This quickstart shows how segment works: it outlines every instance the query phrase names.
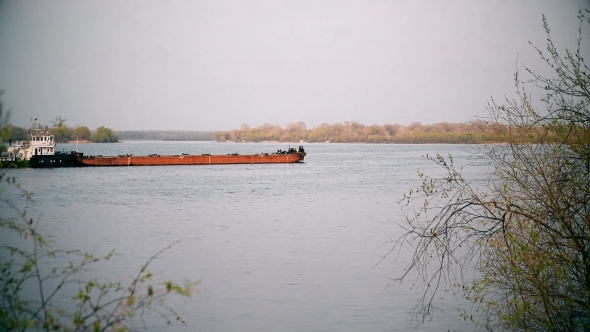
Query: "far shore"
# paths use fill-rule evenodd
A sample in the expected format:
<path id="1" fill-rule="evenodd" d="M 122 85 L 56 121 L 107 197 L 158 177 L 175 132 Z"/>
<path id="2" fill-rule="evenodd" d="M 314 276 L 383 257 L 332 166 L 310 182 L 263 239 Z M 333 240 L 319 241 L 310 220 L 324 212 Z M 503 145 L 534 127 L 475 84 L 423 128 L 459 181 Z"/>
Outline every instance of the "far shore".
<path id="1" fill-rule="evenodd" d="M 88 143 L 93 143 L 89 140 L 70 140 L 66 143 L 77 143 L 81 144 Z"/>
<path id="2" fill-rule="evenodd" d="M 59 142 L 59 141 L 56 143 L 73 144 L 78 144 L 95 143 L 99 143 L 97 142 L 93 142 L 89 140 L 70 140 L 66 142 Z M 109 144 L 114 143 L 123 143 L 120 141 L 116 142 L 99 142 L 101 143 L 105 143 Z"/>
<path id="3" fill-rule="evenodd" d="M 229 140 L 221 141 L 206 140 L 208 141 L 194 140 L 167 140 L 145 139 L 121 139 L 117 142 L 99 142 L 109 144 L 114 143 L 137 142 L 194 142 L 215 143 L 254 144 L 287 144 L 291 145 L 312 144 L 365 144 L 394 145 L 459 145 L 463 144 L 480 145 L 499 145 L 510 144 L 506 142 L 467 142 L 469 143 L 461 142 L 454 143 L 444 142 L 422 142 L 418 143 L 402 142 L 335 142 L 331 141 L 313 142 L 302 141 L 304 142 L 287 141 L 283 142 L 279 141 L 233 141 Z M 99 143 L 88 140 L 71 140 L 66 143 L 69 144 L 76 144 Z"/>

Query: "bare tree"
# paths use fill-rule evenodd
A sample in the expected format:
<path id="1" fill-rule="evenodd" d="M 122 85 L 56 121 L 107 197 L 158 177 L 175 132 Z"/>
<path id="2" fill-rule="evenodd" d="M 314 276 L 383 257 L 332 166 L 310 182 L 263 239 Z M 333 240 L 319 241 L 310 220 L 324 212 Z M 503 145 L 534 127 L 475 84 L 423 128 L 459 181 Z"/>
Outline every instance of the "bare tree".
<path id="1" fill-rule="evenodd" d="M 461 168 L 454 165 L 451 156 L 426 156 L 443 170 L 443 176 L 433 177 L 420 173 L 421 184 L 402 199 L 407 220 L 402 224 L 406 232 L 393 244 L 392 253 L 412 246 L 414 255 L 399 280 L 407 278 L 416 270 L 424 287 L 423 296 L 414 311 L 415 317 L 422 320 L 432 317 L 436 297 L 442 292 L 450 291 L 470 301 L 473 305 L 463 311 L 464 319 L 477 319 L 482 329 L 515 331 L 590 331 L 590 71 L 584 61 L 582 28 L 590 26 L 589 11 L 579 14 L 580 24 L 577 47 L 573 52 L 566 50 L 562 56 L 553 44 L 547 20 L 543 17 L 548 43 L 546 50 L 536 48 L 552 73 L 550 77 L 541 76 L 531 69 L 525 68 L 530 79 L 522 82 L 517 71 L 515 78 L 518 97 L 498 105 L 493 99 L 488 105 L 490 115 L 484 127 L 501 137 L 504 144 L 473 147 L 476 155 L 494 167 L 485 183 L 475 183 L 464 177 Z M 527 91 L 528 86 L 543 91 L 542 108 L 535 108 Z"/>

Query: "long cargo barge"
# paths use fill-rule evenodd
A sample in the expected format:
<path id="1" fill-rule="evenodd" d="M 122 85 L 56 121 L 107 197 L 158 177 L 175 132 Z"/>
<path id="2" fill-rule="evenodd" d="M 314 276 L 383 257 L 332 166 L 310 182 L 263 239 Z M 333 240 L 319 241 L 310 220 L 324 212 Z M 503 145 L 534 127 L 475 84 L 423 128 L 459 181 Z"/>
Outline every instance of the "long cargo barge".
<path id="1" fill-rule="evenodd" d="M 188 154 L 172 155 L 161 155 L 155 154 L 138 156 L 130 155 L 106 156 L 84 156 L 83 153 L 73 152 L 69 153 L 56 153 L 52 155 L 36 155 L 32 156 L 29 162 L 30 166 L 36 168 L 59 167 L 107 166 L 158 166 L 181 165 L 211 165 L 234 164 L 258 164 L 281 163 L 294 163 L 303 162 L 306 155 L 303 145 L 296 148 L 290 148 L 286 151 L 279 150 L 273 153 L 269 153 L 242 155 L 236 153 L 224 155 L 213 155 L 209 154 L 193 155 Z"/>

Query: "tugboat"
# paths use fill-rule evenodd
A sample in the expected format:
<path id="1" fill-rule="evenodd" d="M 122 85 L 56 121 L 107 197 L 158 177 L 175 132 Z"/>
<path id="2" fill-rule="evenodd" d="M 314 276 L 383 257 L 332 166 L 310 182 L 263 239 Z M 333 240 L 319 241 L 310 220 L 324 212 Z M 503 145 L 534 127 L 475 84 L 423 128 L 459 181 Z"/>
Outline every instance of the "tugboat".
<path id="1" fill-rule="evenodd" d="M 44 155 L 51 156 L 55 154 L 55 146 L 56 144 L 54 135 L 50 135 L 47 133 L 41 133 L 38 122 L 38 118 L 35 116 L 35 127 L 31 130 L 35 132 L 30 134 L 30 138 L 24 141 L 9 141 L 9 145 L 5 153 L 3 153 L 1 159 L 4 161 L 25 162 L 29 162 L 33 156 L 37 155 L 40 156 Z"/>

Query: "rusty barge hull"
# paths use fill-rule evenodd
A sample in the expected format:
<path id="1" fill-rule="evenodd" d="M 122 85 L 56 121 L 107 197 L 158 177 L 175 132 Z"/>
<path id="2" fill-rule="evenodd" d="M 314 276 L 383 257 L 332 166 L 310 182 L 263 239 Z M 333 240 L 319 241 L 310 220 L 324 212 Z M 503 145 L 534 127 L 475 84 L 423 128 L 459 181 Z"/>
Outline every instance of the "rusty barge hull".
<path id="1" fill-rule="evenodd" d="M 284 163 L 298 163 L 304 160 L 305 153 L 293 153 L 289 154 L 276 154 L 244 155 L 178 155 L 134 156 L 86 156 L 77 159 L 80 166 L 156 166 L 179 165 L 210 165 L 233 164 L 261 164 Z"/>
<path id="2" fill-rule="evenodd" d="M 195 155 L 186 154 L 174 155 L 159 155 L 155 154 L 136 156 L 130 154 L 114 156 L 104 156 L 100 155 L 92 156 L 86 156 L 82 153 L 72 151 L 69 153 L 63 153 L 59 152 L 49 155 L 39 155 L 35 154 L 30 160 L 30 166 L 36 168 L 90 166 L 157 166 L 180 165 L 212 165 L 235 164 L 262 164 L 285 163 L 299 163 L 303 161 L 306 154 L 302 145 L 297 148 L 291 148 L 287 151 L 283 151 L 279 149 L 276 153 L 267 153 L 247 155 L 240 155 L 236 153 L 224 155 L 213 155 L 209 154 Z"/>

